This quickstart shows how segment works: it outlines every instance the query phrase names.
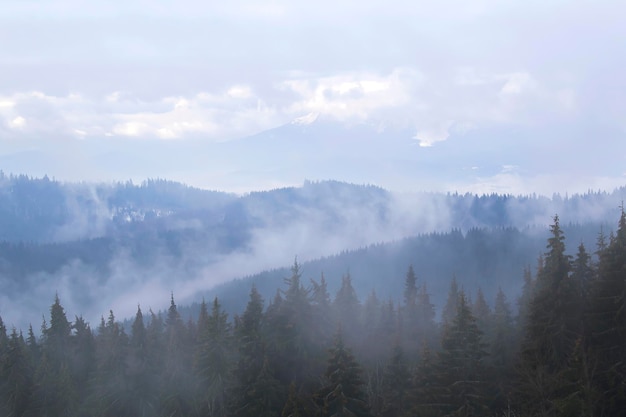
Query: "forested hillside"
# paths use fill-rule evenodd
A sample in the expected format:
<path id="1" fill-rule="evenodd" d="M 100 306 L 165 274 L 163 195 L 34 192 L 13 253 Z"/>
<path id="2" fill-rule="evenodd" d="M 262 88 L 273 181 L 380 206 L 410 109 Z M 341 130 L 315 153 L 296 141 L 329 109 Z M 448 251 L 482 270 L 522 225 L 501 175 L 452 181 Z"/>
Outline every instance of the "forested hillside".
<path id="1" fill-rule="evenodd" d="M 345 273 L 332 297 L 324 277 L 305 283 L 298 262 L 271 299 L 265 299 L 253 285 L 245 308 L 233 315 L 226 314 L 219 298 L 201 304 L 198 315 L 183 321 L 172 294 L 169 310 L 162 315 L 138 309 L 128 332 L 111 312 L 94 330 L 81 316 L 71 321 L 57 296 L 41 326 L 41 336 L 32 329 L 8 329 L 0 323 L 0 402 L 2 415 L 57 416 L 296 416 L 416 416 L 471 415 L 562 416 L 618 415 L 626 408 L 625 369 L 626 301 L 626 214 L 622 211 L 616 232 L 608 236 L 598 230 L 596 245 L 589 249 L 580 243 L 570 256 L 559 218 L 555 217 L 540 257 L 520 276 L 523 286 L 519 299 L 510 299 L 500 290 L 488 298 L 480 288 L 471 290 L 452 278 L 446 281 L 446 302 L 437 314 L 432 302 L 433 290 L 415 273 L 417 265 L 400 265 L 404 271 L 402 299 L 396 303 L 372 290 L 366 298 L 358 297 L 350 273 Z"/>
<path id="2" fill-rule="evenodd" d="M 626 188 L 568 196 L 523 196 L 393 192 L 371 185 L 355 185 L 335 181 L 305 182 L 302 186 L 238 195 L 197 189 L 170 181 L 155 179 L 136 184 L 130 182 L 113 184 L 67 183 L 44 178 L 0 174 L 0 312 L 9 323 L 23 327 L 39 319 L 41 302 L 57 291 L 68 306 L 93 320 L 113 305 L 123 317 L 133 314 L 122 295 L 131 294 L 158 309 L 167 307 L 163 301 L 172 289 L 188 304 L 202 296 L 219 296 L 230 313 L 243 308 L 242 295 L 250 289 L 247 283 L 235 283 L 229 288 L 215 286 L 268 270 L 259 276 L 258 289 L 267 298 L 287 272 L 274 269 L 289 265 L 297 255 L 307 280 L 326 272 L 330 288 L 338 287 L 341 276 L 351 270 L 361 297 L 370 286 L 398 300 L 402 265 L 415 264 L 424 280 L 438 290 L 454 274 L 473 288 L 478 282 L 501 282 L 506 291 L 512 294 L 521 287 L 514 277 L 541 252 L 541 236 L 554 213 L 560 213 L 573 246 L 579 242 L 592 243 L 599 229 L 612 230 L 611 221 L 626 193 Z M 494 266 L 479 265 L 491 257 L 498 260 Z M 495 294 L 495 286 L 483 285 L 489 295 Z M 380 285 L 382 275 L 393 284 L 389 286 Z M 498 244 L 483 244 L 484 239 Z"/>

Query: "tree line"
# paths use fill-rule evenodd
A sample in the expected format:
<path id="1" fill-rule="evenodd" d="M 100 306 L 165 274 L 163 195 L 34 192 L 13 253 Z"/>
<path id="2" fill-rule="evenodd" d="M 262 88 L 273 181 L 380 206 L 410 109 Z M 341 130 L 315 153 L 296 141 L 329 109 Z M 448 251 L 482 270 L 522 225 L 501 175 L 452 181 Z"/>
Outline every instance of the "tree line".
<path id="1" fill-rule="evenodd" d="M 431 302 L 429 291 L 411 265 L 407 269 L 402 302 L 380 299 L 373 290 L 363 302 L 357 297 L 349 272 L 343 276 L 340 288 L 331 299 L 324 276 L 306 283 L 296 261 L 282 288 L 266 303 L 253 285 L 244 312 L 230 318 L 216 297 L 211 303 L 202 302 L 198 317 L 184 322 L 172 295 L 168 312 L 144 314 L 140 307 L 128 329 L 111 313 L 93 330 L 81 316 L 70 322 L 57 295 L 38 336 L 33 330 L 7 329 L 0 317 L 0 415 L 7 416 L 366 416 L 604 416 L 618 415 L 626 406 L 626 216 L 622 210 L 616 234 L 599 234 L 595 252 L 591 255 L 581 243 L 574 257 L 567 254 L 558 216 L 554 218 L 545 252 L 538 260 L 536 268 L 523 270 L 523 291 L 514 309 L 501 289 L 489 304 L 480 288 L 470 294 L 452 277 L 445 305 L 437 312 Z"/>

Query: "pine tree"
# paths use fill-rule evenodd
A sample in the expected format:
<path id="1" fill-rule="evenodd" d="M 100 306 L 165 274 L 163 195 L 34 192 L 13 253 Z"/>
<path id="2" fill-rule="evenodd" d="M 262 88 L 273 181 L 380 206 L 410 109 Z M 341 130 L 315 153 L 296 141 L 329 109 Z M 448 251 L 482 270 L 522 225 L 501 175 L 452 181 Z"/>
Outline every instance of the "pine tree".
<path id="1" fill-rule="evenodd" d="M 331 302 L 327 287 L 327 283 L 323 273 L 322 273 L 319 283 L 311 279 L 312 289 L 312 295 L 311 302 L 312 314 L 315 318 L 311 332 L 316 335 L 315 338 L 320 346 L 328 346 L 332 339 L 332 332 L 334 327 L 331 309 Z"/>
<path id="2" fill-rule="evenodd" d="M 361 304 L 352 285 L 352 279 L 350 273 L 348 273 L 342 277 L 342 284 L 336 295 L 332 306 L 337 320 L 337 324 L 341 325 L 344 330 L 344 336 L 346 340 L 353 344 L 358 345 L 362 334 L 361 316 Z"/>
<path id="3" fill-rule="evenodd" d="M 459 295 L 458 285 L 457 283 L 456 276 L 453 276 L 451 281 L 447 299 L 444 307 L 442 313 L 442 321 L 445 323 L 450 323 L 456 318 Z"/>
<path id="4" fill-rule="evenodd" d="M 485 415 L 488 411 L 486 393 L 486 374 L 484 364 L 484 357 L 486 356 L 485 345 L 482 340 L 482 333 L 477 326 L 475 318 L 471 312 L 464 293 L 460 291 L 458 298 L 456 315 L 446 327 L 442 336 L 441 349 L 438 353 L 436 382 L 440 389 L 440 394 L 437 399 L 439 411 L 445 415 L 458 416 L 478 416 Z"/>
<path id="5" fill-rule="evenodd" d="M 73 326 L 74 333 L 71 337 L 72 350 L 70 366 L 71 378 L 76 389 L 76 393 L 79 403 L 84 404 L 89 394 L 88 388 L 91 377 L 95 369 L 96 359 L 96 349 L 94 336 L 89 325 L 81 315 L 75 318 Z"/>
<path id="6" fill-rule="evenodd" d="M 236 416 L 274 417 L 278 416 L 281 412 L 285 402 L 284 390 L 279 381 L 275 378 L 268 361 L 267 358 L 264 358 L 260 372 L 252 382 L 247 393 L 247 400 L 243 409 L 237 410 Z"/>
<path id="7" fill-rule="evenodd" d="M 267 314 L 266 327 L 268 331 L 268 359 L 277 379 L 286 387 L 292 380 L 299 384 L 319 372 L 319 364 L 323 358 L 318 338 L 320 330 L 313 316 L 313 310 L 309 297 L 309 291 L 301 284 L 301 271 L 298 263 L 295 260 L 291 270 L 291 277 L 284 279 L 287 286 L 283 293 L 285 298 Z"/>
<path id="8" fill-rule="evenodd" d="M 491 408 L 499 412 L 506 409 L 509 405 L 512 388 L 512 383 L 515 377 L 514 366 L 518 352 L 518 336 L 515 331 L 513 319 L 510 306 L 501 288 L 499 288 L 496 296 L 492 318 L 492 329 L 491 336 L 487 339 L 487 343 L 490 347 L 489 363 L 492 377 L 490 378 L 492 387 L 494 391 Z"/>
<path id="9" fill-rule="evenodd" d="M 193 404 L 193 382 L 189 378 L 189 371 L 192 367 L 192 346 L 188 331 L 180 316 L 172 293 L 165 325 L 165 361 L 163 365 L 163 376 L 160 396 L 162 411 L 169 416 L 184 416 L 190 414 Z"/>
<path id="10" fill-rule="evenodd" d="M 559 401 L 571 396 L 575 388 L 569 384 L 566 375 L 571 357 L 581 333 L 581 304 L 574 283 L 570 277 L 571 263 L 565 252 L 564 236 L 559 224 L 559 218 L 555 215 L 553 224 L 550 228 L 551 233 L 542 267 L 538 272 L 534 295 L 531 301 L 522 349 L 522 361 L 520 371 L 520 396 L 524 404 L 529 407 L 528 411 L 540 415 L 556 415 L 563 407 Z"/>
<path id="11" fill-rule="evenodd" d="M 525 329 L 528 322 L 528 318 L 530 313 L 531 300 L 533 299 L 535 282 L 532 277 L 530 266 L 526 266 L 523 271 L 523 281 L 522 292 L 517 301 L 518 308 L 517 323 L 517 327 L 520 329 Z M 540 263 L 544 262 L 543 261 L 542 257 L 540 257 Z"/>
<path id="12" fill-rule="evenodd" d="M 162 364 L 153 362 L 154 358 L 150 351 L 151 347 L 149 339 L 149 333 L 145 325 L 142 311 L 139 305 L 131 327 L 131 334 L 128 348 L 126 376 L 129 394 L 133 400 L 129 408 L 129 414 L 139 417 L 144 417 L 156 415 L 158 410 L 159 398 L 158 394 L 160 380 L 156 374 L 158 367 Z"/>
<path id="13" fill-rule="evenodd" d="M 401 346 L 395 345 L 392 356 L 386 367 L 383 377 L 383 397 L 381 415 L 383 417 L 398 417 L 404 414 L 408 402 L 411 376 L 404 352 Z"/>
<path id="14" fill-rule="evenodd" d="M 6 327 L 3 321 L 1 315 L 0 317 L 0 357 L 2 357 L 1 355 L 5 354 L 8 347 L 9 337 L 8 339 L 7 331 Z"/>
<path id="15" fill-rule="evenodd" d="M 602 395 L 601 400 L 597 402 L 596 415 L 619 415 L 626 407 L 626 355 L 624 347 L 626 343 L 626 214 L 622 206 L 617 233 L 613 235 L 608 244 L 603 250 L 599 251 L 600 257 L 598 268 L 598 278 L 594 285 L 591 303 L 590 320 L 592 329 L 590 347 L 597 365 L 597 371 L 593 378 L 595 387 Z"/>
<path id="16" fill-rule="evenodd" d="M 472 313 L 476 319 L 477 324 L 479 329 L 485 334 L 489 333 L 491 329 L 489 329 L 491 314 L 491 310 L 485 299 L 482 289 L 479 287 L 477 292 L 476 299 L 472 306 Z"/>
<path id="17" fill-rule="evenodd" d="M 92 386 L 94 390 L 91 394 L 92 409 L 98 410 L 98 415 L 109 417 L 120 416 L 130 416 L 132 398 L 127 377 L 128 338 L 123 329 L 121 323 L 116 321 L 114 313 L 110 311 L 107 320 L 101 319 L 96 340 L 96 369 Z"/>
<path id="18" fill-rule="evenodd" d="M 364 382 L 362 376 L 363 371 L 349 349 L 344 346 L 342 334 L 338 332 L 333 346 L 329 351 L 328 365 L 325 374 L 326 384 L 317 394 L 318 402 L 322 411 L 320 415 L 324 417 L 339 416 L 346 416 L 367 417 L 371 415 L 364 391 Z"/>
<path id="19" fill-rule="evenodd" d="M 292 381 L 289 386 L 287 399 L 281 413 L 281 417 L 305 417 L 314 415 L 315 409 L 315 405 L 312 401 L 312 397 L 305 398 L 301 395 L 295 382 Z"/>
<path id="20" fill-rule="evenodd" d="M 263 309 L 263 299 L 254 285 L 251 289 L 247 306 L 241 317 L 236 318 L 235 335 L 238 347 L 238 360 L 234 373 L 234 384 L 231 396 L 230 415 L 241 417 L 253 417 L 252 404 L 254 399 L 253 389 L 257 383 L 262 372 L 267 374 L 262 378 L 270 379 L 266 353 L 266 345 L 263 333 L 264 318 Z"/>
<path id="21" fill-rule="evenodd" d="M 436 313 L 433 305 L 430 301 L 430 296 L 425 282 L 420 287 L 417 298 L 417 320 L 416 324 L 419 337 L 422 347 L 425 343 L 431 349 L 435 347 L 439 339 L 437 332 L 437 326 L 435 322 Z"/>
<path id="22" fill-rule="evenodd" d="M 57 294 L 50 310 L 50 326 L 48 327 L 45 321 L 42 326 L 42 356 L 35 374 L 35 393 L 36 403 L 32 405 L 43 415 L 73 415 L 77 407 L 76 388 L 71 377 L 71 325 L 66 316 Z"/>
<path id="23" fill-rule="evenodd" d="M 418 306 L 418 294 L 417 279 L 412 265 L 410 265 L 405 277 L 404 296 L 404 304 L 400 312 L 403 327 L 404 339 L 404 345 L 408 351 L 415 351 L 419 345 L 421 336 L 419 325 L 420 320 Z"/>
<path id="24" fill-rule="evenodd" d="M 227 392 L 231 384 L 230 378 L 234 358 L 232 352 L 233 347 L 232 340 L 231 326 L 228 320 L 228 315 L 223 311 L 216 296 L 213 303 L 211 315 L 201 320 L 203 327 L 199 329 L 200 338 L 196 355 L 196 362 L 195 369 L 199 380 L 200 396 L 200 407 L 201 413 L 213 416 L 227 416 Z M 202 310 L 207 310 L 204 302 L 200 312 L 202 317 Z"/>
<path id="25" fill-rule="evenodd" d="M 419 362 L 415 369 L 411 384 L 406 407 L 407 407 L 407 416 L 431 417 L 440 416 L 440 408 L 439 398 L 443 396 L 444 388 L 439 386 L 436 381 L 436 363 L 427 344 L 424 344 L 421 351 Z"/>
<path id="26" fill-rule="evenodd" d="M 20 416 L 25 416 L 30 407 L 34 390 L 33 379 L 33 370 L 28 355 L 26 344 L 21 334 L 18 334 L 17 330 L 13 328 L 5 349 L 4 353 L 0 358 L 0 404 L 0 411 L 3 411 L 7 417 Z"/>

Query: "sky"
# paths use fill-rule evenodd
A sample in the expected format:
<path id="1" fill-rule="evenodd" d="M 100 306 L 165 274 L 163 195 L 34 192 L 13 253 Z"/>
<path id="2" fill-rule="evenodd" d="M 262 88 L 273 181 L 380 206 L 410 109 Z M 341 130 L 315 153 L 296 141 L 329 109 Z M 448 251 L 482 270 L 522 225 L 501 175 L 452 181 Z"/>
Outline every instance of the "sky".
<path id="1" fill-rule="evenodd" d="M 622 25 L 626 4 L 618 1 L 513 1 L 509 0 L 429 1 L 231 1 L 227 2 L 118 0 L 86 2 L 63 0 L 2 0 L 0 20 L 0 170 L 37 176 L 49 175 L 61 180 L 114 181 L 163 177 L 205 188 L 242 191 L 302 183 L 306 179 L 335 179 L 407 190 L 527 193 L 611 189 L 626 183 L 626 25 Z M 306 155 L 319 171 L 252 158 L 259 154 L 256 146 L 238 148 L 247 158 L 218 156 L 203 163 L 199 155 L 220 155 L 219 146 L 259 134 L 264 137 L 263 148 L 288 162 L 293 152 L 262 133 L 295 122 L 303 124 L 327 122 L 323 140 L 328 140 L 329 130 L 338 129 L 332 153 L 327 145 Z M 376 146 L 361 144 L 338 126 L 367 126 L 379 133 Z M 391 137 L 399 137 L 412 146 L 390 156 L 379 151 Z M 428 160 L 427 148 L 440 149 L 429 170 L 398 169 Z M 348 156 L 358 146 L 371 152 L 361 160 Z M 441 175 L 443 160 L 447 165 L 460 167 L 456 175 Z M 344 171 L 325 169 L 339 162 Z"/>

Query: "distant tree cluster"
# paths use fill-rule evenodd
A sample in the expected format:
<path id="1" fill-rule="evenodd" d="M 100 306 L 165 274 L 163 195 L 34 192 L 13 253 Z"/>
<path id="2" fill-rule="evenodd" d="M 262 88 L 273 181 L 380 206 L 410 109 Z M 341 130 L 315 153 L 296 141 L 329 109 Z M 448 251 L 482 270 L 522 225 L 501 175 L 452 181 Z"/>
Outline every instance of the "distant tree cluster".
<path id="1" fill-rule="evenodd" d="M 278 416 L 370 416 L 393 417 L 416 416 L 615 416 L 626 410 L 626 215 L 622 210 L 617 232 L 607 237 L 599 235 L 596 256 L 592 257 L 581 243 L 575 258 L 567 255 L 559 219 L 555 217 L 545 255 L 540 257 L 534 278 L 529 267 L 523 272 L 524 287 L 515 315 L 504 293 L 499 290 L 491 307 L 479 288 L 470 296 L 453 277 L 439 321 L 425 284 L 420 281 L 412 265 L 407 269 L 402 303 L 379 299 L 374 291 L 361 303 L 353 287 L 350 273 L 343 276 L 340 288 L 331 299 L 324 276 L 305 284 L 298 263 L 267 306 L 255 286 L 251 290 L 245 312 L 230 318 L 216 297 L 210 305 L 203 302 L 196 320 L 183 321 L 173 296 L 167 313 L 144 316 L 140 307 L 128 331 L 111 313 L 94 332 L 81 316 L 70 322 L 57 296 L 51 307 L 49 319 L 42 324 L 40 338 L 32 330 L 7 329 L 0 318 L 0 416 L 233 416 L 237 417 Z"/>

